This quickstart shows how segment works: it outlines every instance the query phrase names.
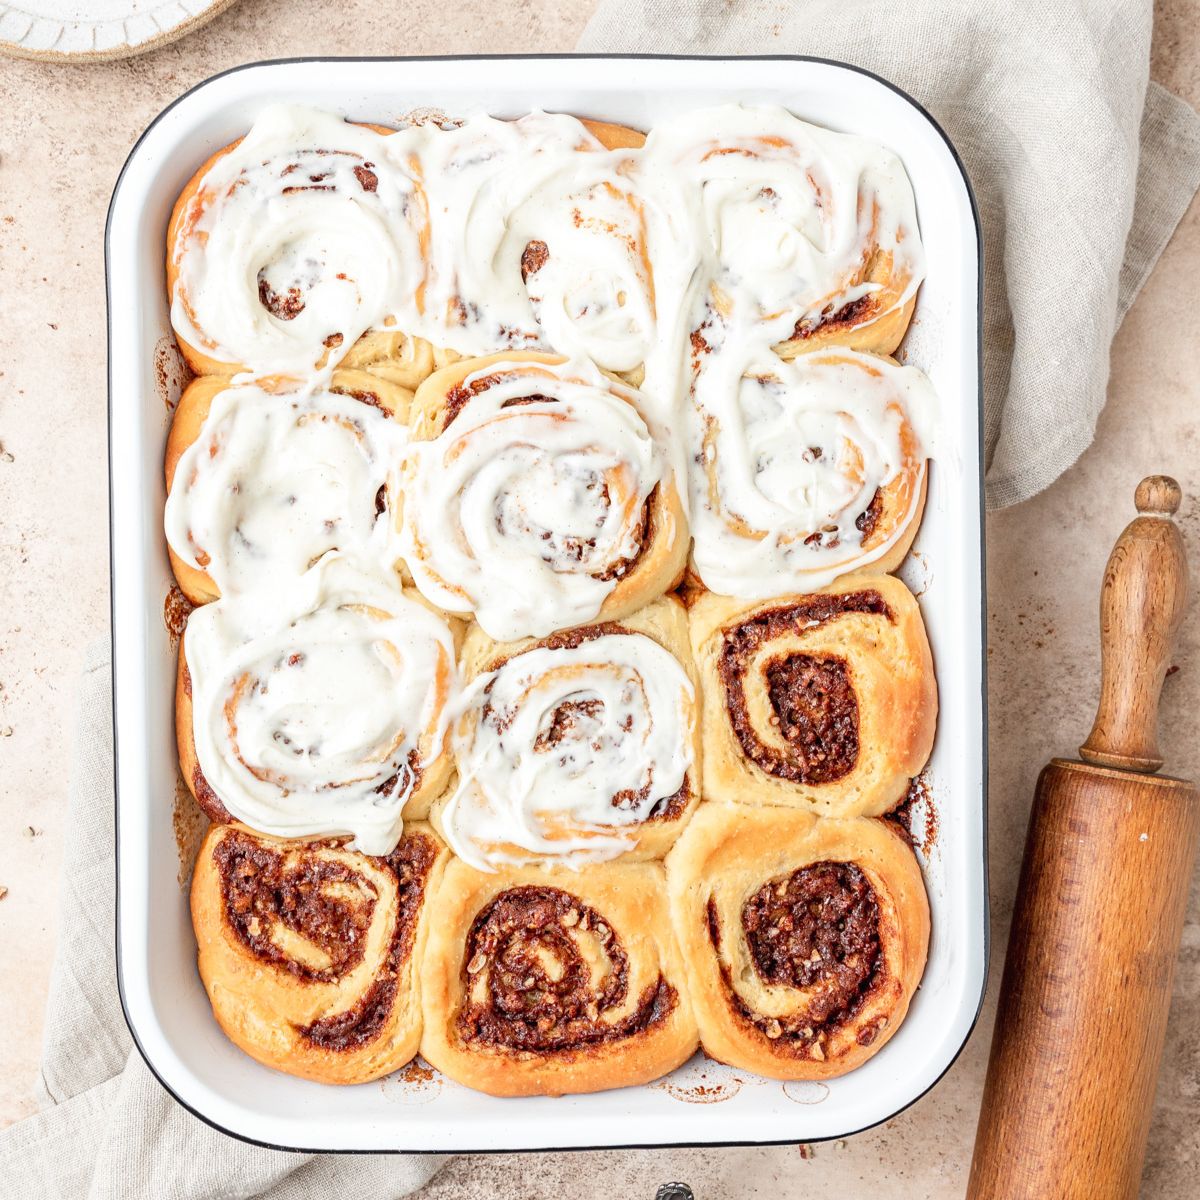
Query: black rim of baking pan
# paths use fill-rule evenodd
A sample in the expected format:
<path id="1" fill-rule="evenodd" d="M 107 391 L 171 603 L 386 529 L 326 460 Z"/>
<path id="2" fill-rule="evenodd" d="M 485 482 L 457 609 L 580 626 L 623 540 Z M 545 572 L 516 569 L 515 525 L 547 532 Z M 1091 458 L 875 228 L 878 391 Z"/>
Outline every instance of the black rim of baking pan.
<path id="1" fill-rule="evenodd" d="M 547 53 L 398 56 L 304 56 L 261 60 L 229 68 L 194 85 L 161 110 L 134 143 L 115 182 L 105 226 L 106 338 L 111 348 L 110 232 L 114 205 L 125 173 L 145 138 L 172 109 L 195 92 L 228 75 L 261 67 L 324 62 L 488 61 L 596 59 L 674 61 L 743 61 L 808 62 L 842 68 L 882 84 L 920 113 L 944 143 L 960 173 L 970 205 L 977 246 L 976 344 L 979 463 L 984 462 L 982 353 L 983 245 L 977 200 L 961 155 L 940 124 L 921 103 L 888 79 L 858 65 L 834 59 L 803 55 L 688 55 L 637 53 Z M 410 1149 L 338 1149 L 292 1146 L 263 1141 L 223 1126 L 184 1100 L 165 1082 L 142 1044 L 126 1005 L 120 937 L 120 810 L 117 766 L 120 750 L 116 718 L 117 672 L 115 637 L 115 595 L 110 584 L 110 638 L 112 665 L 114 758 L 115 914 L 114 931 L 117 982 L 122 1012 L 135 1046 L 150 1072 L 173 1099 L 194 1116 L 222 1134 L 265 1149 L 314 1154 L 478 1154 L 568 1152 L 598 1150 L 715 1148 L 790 1145 L 802 1139 L 795 1137 L 759 1140 L 605 1144 L 592 1146 L 541 1146 L 512 1150 L 498 1148 L 433 1151 Z M 937 1077 L 928 1086 L 895 1111 L 854 1130 L 803 1140 L 810 1144 L 855 1136 L 895 1118 L 925 1097 L 949 1072 L 974 1032 L 981 1013 L 990 970 L 990 897 L 988 863 L 988 736 L 985 497 L 982 469 L 979 478 L 981 579 L 980 627 L 982 744 L 981 749 L 983 925 L 983 972 L 975 1010 L 961 1043 Z M 108 405 L 109 547 L 110 582 L 114 577 L 112 417 L 113 401 L 111 353 L 107 370 Z"/>

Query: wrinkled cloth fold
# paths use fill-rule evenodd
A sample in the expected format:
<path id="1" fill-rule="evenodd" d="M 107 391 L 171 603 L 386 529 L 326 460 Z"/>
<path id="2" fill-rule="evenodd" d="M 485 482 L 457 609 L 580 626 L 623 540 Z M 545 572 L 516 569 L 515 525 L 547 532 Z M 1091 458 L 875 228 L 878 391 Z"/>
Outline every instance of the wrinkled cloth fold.
<path id="1" fill-rule="evenodd" d="M 217 1132 L 176 1103 L 155 1079 L 133 1046 L 120 1008 L 115 965 L 115 870 L 111 670 L 107 643 L 90 648 L 81 684 L 63 867 L 58 940 L 47 1007 L 41 1081 L 45 1108 L 0 1134 L 0 1199 L 24 1200 L 250 1200 L 323 1200 L 334 1195 L 366 1200 L 395 1200 L 423 1186 L 445 1160 L 435 1156 L 307 1155 L 261 1149 Z"/>
<path id="2" fill-rule="evenodd" d="M 1106 396 L 1111 339 L 1200 185 L 1200 115 L 1148 79 L 1153 0 L 1043 0 L 1035 5 L 957 0 L 801 0 L 786 6 L 774 0 L 602 0 L 577 47 L 584 52 L 642 52 L 709 55 L 792 54 L 839 59 L 874 71 L 902 88 L 928 109 L 956 145 L 966 165 L 979 206 L 985 253 L 984 367 L 986 479 L 989 508 L 1012 504 L 1038 493 L 1069 467 L 1090 443 Z"/>

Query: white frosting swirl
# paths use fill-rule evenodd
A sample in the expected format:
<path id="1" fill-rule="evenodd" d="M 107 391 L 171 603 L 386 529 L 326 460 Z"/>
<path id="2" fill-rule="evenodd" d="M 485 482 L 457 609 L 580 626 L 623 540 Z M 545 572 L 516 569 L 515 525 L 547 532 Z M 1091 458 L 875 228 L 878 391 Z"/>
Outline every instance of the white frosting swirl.
<path id="1" fill-rule="evenodd" d="M 460 781 L 440 816 L 445 835 L 458 856 L 480 869 L 493 870 L 501 865 L 552 861 L 575 867 L 616 857 L 636 846 L 639 826 L 683 787 L 691 761 L 694 690 L 683 668 L 669 651 L 642 633 L 603 634 L 573 647 L 529 649 L 473 681 L 460 701 L 465 713 L 452 735 Z"/>
<path id="2" fill-rule="evenodd" d="M 925 375 L 877 356 L 839 350 L 809 353 L 788 364 L 777 359 L 737 371 L 736 362 L 712 366 L 697 380 L 692 430 L 695 461 L 691 514 L 695 565 L 711 590 L 753 599 L 818 588 L 886 553 L 909 525 L 918 507 L 925 452 L 910 413 L 929 423 L 937 402 Z M 871 505 L 876 493 L 900 477 L 907 509 L 886 538 L 867 548 L 858 521 Z"/>
<path id="3" fill-rule="evenodd" d="M 329 554 L 308 573 L 273 592 L 226 598 L 193 611 L 183 640 L 192 689 L 193 729 L 198 764 L 207 782 L 232 816 L 262 832 L 286 838 L 353 834 L 355 847 L 369 854 L 388 854 L 401 834 L 403 806 L 419 776 L 442 753 L 446 707 L 456 687 L 453 641 L 444 619 L 338 554 Z"/>
<path id="4" fill-rule="evenodd" d="M 378 408 L 347 395 L 321 389 L 308 393 L 272 394 L 252 385 L 231 386 L 215 395 L 198 437 L 184 452 L 177 465 L 165 510 L 166 537 L 174 552 L 187 564 L 206 571 L 224 595 L 261 588 L 278 580 L 299 577 L 323 554 L 335 548 L 391 571 L 399 557 L 398 533 L 390 499 L 398 487 L 399 462 L 408 439 L 407 428 Z"/>
<path id="5" fill-rule="evenodd" d="M 465 378 L 461 387 L 474 393 L 437 439 L 411 443 L 405 471 L 402 554 L 424 596 L 449 612 L 472 612 L 489 636 L 502 640 L 541 635 L 594 618 L 622 575 L 631 568 L 645 536 L 645 505 L 665 472 L 664 457 L 634 402 L 637 392 L 604 378 L 593 366 L 513 361 L 492 362 Z"/>
<path id="6" fill-rule="evenodd" d="M 867 275 L 881 255 L 891 259 L 890 275 L 901 285 L 882 310 L 868 314 L 859 322 L 866 325 L 912 298 L 925 269 L 911 186 L 897 157 L 874 141 L 817 128 L 779 107 L 725 105 L 687 112 L 658 125 L 649 133 L 644 152 L 643 178 L 661 194 L 660 208 L 673 213 L 674 227 L 689 227 L 680 241 L 698 246 L 701 267 L 690 275 L 702 306 L 713 304 L 724 318 L 765 322 L 768 341 L 783 341 L 799 327 L 812 328 L 842 309 L 881 290 Z"/>
<path id="7" fill-rule="evenodd" d="M 334 362 L 368 329 L 380 325 L 418 291 L 424 275 L 425 209 L 416 180 L 402 167 L 415 139 L 414 130 L 388 137 L 322 112 L 293 105 L 265 108 L 247 136 L 210 168 L 190 203 L 172 251 L 179 275 L 172 299 L 172 326 L 190 343 L 221 362 L 244 364 L 256 373 L 309 374 L 327 352 Z"/>

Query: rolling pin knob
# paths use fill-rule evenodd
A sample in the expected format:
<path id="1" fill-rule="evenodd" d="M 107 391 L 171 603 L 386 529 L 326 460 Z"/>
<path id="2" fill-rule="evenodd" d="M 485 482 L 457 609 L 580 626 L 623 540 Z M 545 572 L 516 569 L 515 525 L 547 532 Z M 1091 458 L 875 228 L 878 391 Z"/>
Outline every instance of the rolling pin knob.
<path id="1" fill-rule="evenodd" d="M 1173 515 L 1178 511 L 1182 496 L 1180 485 L 1172 477 L 1159 475 L 1145 477 L 1139 484 L 1135 493 L 1135 505 L 1139 513 L 1144 514 Z"/>
<path id="2" fill-rule="evenodd" d="M 1163 765 L 1157 742 L 1158 704 L 1172 646 L 1187 604 L 1187 569 L 1182 535 L 1171 517 L 1179 508 L 1182 493 L 1177 482 L 1166 475 L 1144 477 L 1136 489 L 1135 502 L 1139 514 L 1121 534 L 1111 553 L 1101 588 L 1100 611 L 1101 643 L 1101 676 L 1099 705 L 1092 730 L 1079 752 L 1084 761 L 1125 770 L 1155 772 Z"/>

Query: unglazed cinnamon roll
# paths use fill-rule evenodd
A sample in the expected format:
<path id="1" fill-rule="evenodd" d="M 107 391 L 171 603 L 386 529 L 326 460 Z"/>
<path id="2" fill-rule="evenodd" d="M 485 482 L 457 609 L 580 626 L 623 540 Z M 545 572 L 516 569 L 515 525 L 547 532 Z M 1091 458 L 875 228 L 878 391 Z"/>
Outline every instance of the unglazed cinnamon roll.
<path id="1" fill-rule="evenodd" d="M 427 273 L 428 212 L 411 134 L 401 134 L 401 143 L 385 151 L 390 129 L 351 124 L 333 115 L 297 106 L 276 105 L 262 111 L 248 135 L 213 155 L 193 177 L 177 201 L 168 230 L 167 280 L 172 322 L 183 354 L 196 373 L 303 373 L 330 359 L 336 361 L 366 330 L 389 323 L 402 300 L 418 297 Z"/>
<path id="2" fill-rule="evenodd" d="M 930 931 L 929 908 L 920 870 L 912 851 L 886 823 L 863 818 L 831 820 L 799 813 L 706 802 L 666 860 L 671 911 L 687 973 L 689 990 L 705 1051 L 718 1060 L 774 1079 L 824 1079 L 849 1072 L 878 1051 L 901 1025 L 924 968 Z"/>
<path id="3" fill-rule="evenodd" d="M 399 560 L 397 494 L 400 460 L 408 440 L 407 421 L 412 392 L 363 370 L 337 370 L 326 387 L 298 389 L 296 383 L 278 379 L 237 385 L 222 376 L 200 376 L 187 387 L 176 409 L 167 443 L 165 524 L 172 567 L 182 590 L 193 604 L 204 604 L 227 592 L 243 592 L 300 574 L 332 548 L 377 564 L 387 574 Z"/>
<path id="4" fill-rule="evenodd" d="M 686 229 L 696 229 L 707 291 L 700 299 L 717 320 L 746 328 L 757 324 L 785 358 L 804 349 L 835 344 L 888 354 L 897 348 L 907 328 L 925 266 L 911 187 L 899 159 L 876 142 L 815 127 L 776 107 L 727 105 L 684 113 L 653 128 L 645 146 L 646 174 L 669 182 L 688 214 Z"/>
<path id="5" fill-rule="evenodd" d="M 405 467 L 402 554 L 417 586 L 429 600 L 448 612 L 471 613 L 491 636 L 507 640 L 540 635 L 586 622 L 623 618 L 675 585 L 683 570 L 688 544 L 686 517 L 662 443 L 665 436 L 642 409 L 641 394 L 587 365 L 527 352 L 461 361 L 435 373 L 419 388 L 412 409 L 412 441 Z"/>
<path id="6" fill-rule="evenodd" d="M 176 728 L 182 775 L 203 809 L 215 821 L 239 820 L 262 832 L 283 837 L 352 835 L 355 848 L 369 854 L 389 854 L 400 835 L 403 814 L 420 818 L 446 784 L 452 767 L 444 741 L 447 706 L 456 691 L 455 646 L 451 627 L 411 592 L 404 593 L 333 552 L 297 581 L 289 581 L 278 591 L 226 598 L 193 611 L 181 642 L 176 699 Z"/>
<path id="7" fill-rule="evenodd" d="M 661 858 L 689 817 L 700 797 L 698 698 L 682 605 L 672 597 L 666 597 L 618 623 L 601 623 L 533 640 L 497 645 L 475 625 L 466 636 L 462 657 L 464 691 L 452 739 L 458 771 L 457 787 L 435 806 L 433 819 L 459 856 L 483 870 L 539 862 L 575 867 L 622 856 L 631 859 Z"/>
<path id="8" fill-rule="evenodd" d="M 424 1021 L 421 1054 L 456 1082 L 498 1096 L 578 1093 L 644 1083 L 668 1073 L 691 1056 L 697 1046 L 696 1027 L 681 980 L 681 968 L 669 918 L 661 863 L 610 863 L 581 872 L 508 869 L 498 874 L 482 873 L 455 859 L 449 864 L 433 901 L 439 918 L 431 929 L 422 971 Z"/>
<path id="9" fill-rule="evenodd" d="M 704 794 L 714 799 L 803 807 L 827 816 L 879 815 L 896 806 L 930 754 L 936 725 L 937 695 L 930 648 L 917 602 L 904 584 L 890 576 L 856 576 L 818 592 L 747 603 L 705 593 L 688 610 L 692 644 L 703 687 Z"/>
<path id="10" fill-rule="evenodd" d="M 191 906 L 200 973 L 219 1025 L 238 1047 L 261 1063 L 288 1074 L 327 1083 L 352 1084 L 376 1079 L 406 1064 L 416 1053 L 421 1036 L 420 963 L 432 914 L 428 896 L 438 887 L 447 856 L 446 848 L 426 825 L 408 826 L 402 839 L 386 857 L 371 858 L 333 843 L 278 840 L 237 825 L 212 825 L 201 847 L 192 881 Z"/>
<path id="11" fill-rule="evenodd" d="M 780 360 L 746 367 L 725 359 L 701 367 L 694 386 L 691 425 L 691 515 L 694 569 L 709 590 L 750 599 L 819 588 L 850 572 L 895 570 L 916 536 L 926 492 L 927 430 L 937 401 L 925 375 L 887 359 L 840 349 L 807 353 L 789 364 Z"/>

